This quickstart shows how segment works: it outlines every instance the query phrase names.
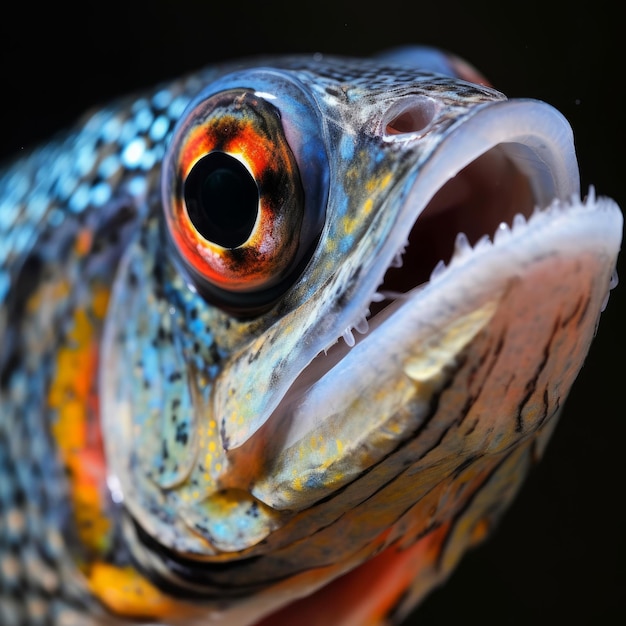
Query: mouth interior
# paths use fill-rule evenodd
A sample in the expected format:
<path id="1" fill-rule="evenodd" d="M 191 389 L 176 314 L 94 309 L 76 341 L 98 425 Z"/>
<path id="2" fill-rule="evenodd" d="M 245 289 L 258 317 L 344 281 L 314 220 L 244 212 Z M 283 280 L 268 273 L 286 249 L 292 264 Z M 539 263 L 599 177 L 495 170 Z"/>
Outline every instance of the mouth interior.
<path id="1" fill-rule="evenodd" d="M 453 255 L 457 233 L 465 233 L 471 246 L 486 235 L 491 238 L 503 221 L 511 228 L 515 215 L 520 214 L 529 219 L 535 207 L 535 200 L 529 179 L 508 156 L 505 146 L 499 145 L 489 150 L 464 168 L 438 191 L 415 222 L 408 239 L 408 244 L 399 262 L 387 270 L 379 292 L 385 296 L 385 300 L 371 303 L 370 316 L 374 316 L 394 299 L 393 294 L 403 294 L 428 281 L 435 266 L 441 261 L 447 265 Z"/>

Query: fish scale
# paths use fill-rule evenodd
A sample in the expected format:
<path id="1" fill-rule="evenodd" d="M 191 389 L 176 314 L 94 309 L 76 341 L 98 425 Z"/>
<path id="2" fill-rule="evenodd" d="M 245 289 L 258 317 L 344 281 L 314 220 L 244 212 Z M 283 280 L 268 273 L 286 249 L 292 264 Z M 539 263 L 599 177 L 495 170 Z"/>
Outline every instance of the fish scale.
<path id="1" fill-rule="evenodd" d="M 229 624 L 302 624 L 399 623 L 430 589 L 444 581 L 467 549 L 485 539 L 542 453 L 593 336 L 612 281 L 621 223 L 618 207 L 606 198 L 580 198 L 570 127 L 551 107 L 530 100 L 510 101 L 452 56 L 419 47 L 367 60 L 319 55 L 252 59 L 217 66 L 113 103 L 84 117 L 73 129 L 7 165 L 0 175 L 0 622 L 4 624 L 126 624 L 138 619 L 164 624 L 195 624 L 218 618 Z M 259 201 L 248 240 L 230 249 L 212 242 L 213 228 L 233 225 L 206 209 L 214 161 L 195 151 L 218 127 L 239 167 L 224 158 L 218 176 L 239 176 L 243 167 L 256 181 Z M 303 195 L 273 188 L 264 168 L 285 162 L 281 180 L 295 180 Z M 235 125 L 200 126 L 216 99 Z M 267 144 L 250 120 L 258 119 L 285 136 Z M 188 197 L 192 170 L 207 178 L 200 198 Z M 236 286 L 210 278 L 225 267 L 242 275 Z M 208 214 L 202 226 L 194 223 L 186 203 L 195 200 Z M 299 232 L 285 232 L 280 225 L 300 211 Z M 265 270 L 262 286 L 244 281 L 260 267 Z M 294 254 L 273 276 L 271 260 Z M 432 260 L 426 253 L 438 239 L 445 240 Z M 496 216 L 474 235 L 472 223 L 489 219 Z M 287 144 L 293 163 L 277 150 Z"/>

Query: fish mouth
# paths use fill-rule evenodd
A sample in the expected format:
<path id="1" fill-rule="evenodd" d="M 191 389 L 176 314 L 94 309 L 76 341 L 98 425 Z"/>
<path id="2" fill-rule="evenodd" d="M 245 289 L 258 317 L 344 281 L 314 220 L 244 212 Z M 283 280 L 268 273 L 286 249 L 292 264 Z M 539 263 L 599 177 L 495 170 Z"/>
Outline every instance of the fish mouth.
<path id="1" fill-rule="evenodd" d="M 357 355 L 359 344 L 382 344 L 398 340 L 385 322 L 401 309 L 414 308 L 413 322 L 426 323 L 426 314 L 420 314 L 420 292 L 437 287 L 436 282 L 446 274 L 449 278 L 459 266 L 489 250 L 496 250 L 494 258 L 509 258 L 516 241 L 506 241 L 514 236 L 519 240 L 534 222 L 540 221 L 556 207 L 566 214 L 575 198 L 580 206 L 579 174 L 571 129 L 566 119 L 554 108 L 544 102 L 528 99 L 490 103 L 479 107 L 444 139 L 403 191 L 405 199 L 398 223 L 381 252 L 379 266 L 367 272 L 363 282 L 373 286 L 360 302 L 353 304 L 352 319 L 341 333 L 302 370 L 277 408 L 277 415 L 292 412 L 281 447 L 287 449 L 318 428 L 320 411 L 325 412 L 326 397 L 340 398 L 334 404 L 349 404 L 349 397 L 355 396 L 350 380 L 343 378 L 340 390 L 334 380 L 351 375 L 351 365 L 361 357 Z M 487 291 L 493 271 L 483 261 L 480 268 Z M 506 261 L 509 274 L 515 273 L 514 261 Z M 450 281 L 449 289 L 459 289 L 458 281 Z M 477 291 L 483 288 L 475 285 L 470 288 Z M 358 376 L 353 382 L 358 390 Z"/>
<path id="2" fill-rule="evenodd" d="M 376 299 L 370 306 L 370 317 L 374 317 L 389 303 L 402 298 L 412 289 L 429 281 L 433 273 L 441 272 L 450 262 L 454 254 L 469 246 L 473 248 L 481 241 L 485 243 L 493 238 L 499 228 L 513 228 L 514 222 L 530 218 L 536 206 L 533 191 L 528 177 L 519 170 L 508 156 L 506 147 L 500 145 L 492 148 L 467 165 L 439 189 L 419 216 L 409 234 L 406 245 L 395 257 L 385 274 L 382 283 L 378 289 Z"/>
<path id="3" fill-rule="evenodd" d="M 586 296 L 591 317 L 598 312 L 607 293 L 620 238 L 620 210 L 610 201 L 580 201 L 578 168 L 571 129 L 564 117 L 550 105 L 532 100 L 502 101 L 477 106 L 454 126 L 431 153 L 398 180 L 379 213 L 397 216 L 375 255 L 360 255 L 371 263 L 360 268 L 349 293 L 333 311 L 334 320 L 321 319 L 316 340 L 302 342 L 302 367 L 292 378 L 283 376 L 284 388 L 277 387 L 258 428 L 226 429 L 225 447 L 234 467 L 248 467 L 248 459 L 262 449 L 268 474 L 254 479 L 251 494 L 276 510 L 303 510 L 348 484 L 410 437 L 415 425 L 387 426 L 385 421 L 404 414 L 415 385 L 405 368 L 417 352 L 425 364 L 438 349 L 431 338 L 481 310 L 484 314 L 509 297 L 508 290 L 514 281 L 545 300 L 541 331 L 553 325 L 564 299 L 554 299 L 548 289 L 559 285 L 553 269 L 548 269 L 549 279 L 537 278 L 536 259 L 547 258 L 546 264 L 568 271 L 582 252 L 591 263 L 586 276 L 595 275 L 597 282 L 590 297 L 579 293 L 584 287 L 574 286 L 566 296 L 566 307 Z M 511 313 L 521 336 L 525 336 L 532 313 Z M 444 355 L 435 370 L 440 385 L 454 356 Z M 424 405 L 407 419 L 411 423 L 428 409 Z M 386 141 L 421 141 L 398 134 Z M 331 442 L 323 453 L 311 442 Z"/>
<path id="4" fill-rule="evenodd" d="M 492 244 L 495 238 L 524 224 L 536 213 L 551 205 L 555 200 L 565 202 L 580 195 L 578 168 L 571 129 L 565 118 L 552 107 L 540 101 L 527 99 L 492 103 L 482 106 L 443 141 L 413 183 L 405 204 L 407 216 L 402 219 L 412 224 L 404 243 L 397 248 L 371 301 L 367 318 L 372 320 L 393 302 L 405 300 L 409 293 L 441 274 L 450 263 L 477 248 Z M 354 327 L 365 328 L 362 319 Z M 393 136 L 401 142 L 402 134 Z M 430 198 L 424 206 L 423 198 Z"/>

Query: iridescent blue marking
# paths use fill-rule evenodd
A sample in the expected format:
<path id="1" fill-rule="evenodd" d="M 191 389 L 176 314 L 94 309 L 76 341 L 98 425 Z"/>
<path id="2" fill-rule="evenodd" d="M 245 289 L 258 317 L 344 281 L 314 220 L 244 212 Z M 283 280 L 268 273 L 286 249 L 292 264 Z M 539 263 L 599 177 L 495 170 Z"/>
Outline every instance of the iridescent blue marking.
<path id="1" fill-rule="evenodd" d="M 113 115 L 110 119 L 104 122 L 100 130 L 100 134 L 105 142 L 115 142 L 121 133 L 122 124 L 119 118 Z"/>
<path id="2" fill-rule="evenodd" d="M 153 106 L 157 109 L 165 109 L 170 103 L 172 99 L 172 95 L 170 91 L 166 89 L 163 89 L 154 94 L 152 98 L 152 102 Z"/>
<path id="3" fill-rule="evenodd" d="M 186 107 L 189 102 L 189 98 L 184 96 L 178 96 L 171 102 L 168 108 L 167 113 L 170 118 L 175 119 L 180 118 Z"/>
<path id="4" fill-rule="evenodd" d="M 75 171 L 78 176 L 84 176 L 92 170 L 96 161 L 97 153 L 91 144 L 84 146 L 82 146 L 78 154 L 75 164 Z"/>
<path id="5" fill-rule="evenodd" d="M 137 176 L 129 181 L 128 186 L 128 190 L 130 194 L 137 197 L 142 196 L 145 192 L 147 188 L 147 182 L 144 176 Z"/>
<path id="6" fill-rule="evenodd" d="M 80 213 L 88 206 L 90 191 L 90 184 L 84 182 L 79 185 L 70 198 L 68 202 L 68 206 L 71 211 L 75 213 Z"/>
<path id="7" fill-rule="evenodd" d="M 134 139 L 129 143 L 126 146 L 123 150 L 121 156 L 121 160 L 124 166 L 130 169 L 133 169 L 139 166 L 143 157 L 145 149 L 145 140 L 140 137 Z"/>
<path id="8" fill-rule="evenodd" d="M 90 197 L 91 203 L 95 206 L 102 206 L 106 204 L 109 200 L 111 196 L 111 188 L 109 184 L 104 182 L 100 182 L 91 189 Z"/>
<path id="9" fill-rule="evenodd" d="M 164 138 L 168 131 L 170 126 L 170 121 L 166 116 L 160 115 L 155 119 L 150 128 L 149 134 L 150 138 L 154 141 L 160 141 Z"/>
<path id="10" fill-rule="evenodd" d="M 142 156 L 139 164 L 140 168 L 147 171 L 151 169 L 156 164 L 157 160 L 154 151 L 146 150 Z"/>
<path id="11" fill-rule="evenodd" d="M 65 176 L 58 179 L 54 188 L 56 192 L 61 199 L 66 199 L 70 197 L 74 190 L 78 182 L 77 178 L 69 176 Z"/>
<path id="12" fill-rule="evenodd" d="M 107 156 L 103 159 L 99 165 L 98 170 L 99 175 L 104 178 L 108 178 L 114 175 L 117 170 L 121 167 L 119 156 L 116 152 Z"/>
<path id="13" fill-rule="evenodd" d="M 153 121 L 154 117 L 151 111 L 148 107 L 147 103 L 144 102 L 145 107 L 138 110 L 135 116 L 135 121 L 136 127 L 139 132 L 144 132 L 149 128 Z"/>
<path id="14" fill-rule="evenodd" d="M 48 224 L 53 227 L 57 227 L 61 225 L 65 217 L 64 213 L 61 209 L 55 208 L 50 211 L 48 215 Z"/>

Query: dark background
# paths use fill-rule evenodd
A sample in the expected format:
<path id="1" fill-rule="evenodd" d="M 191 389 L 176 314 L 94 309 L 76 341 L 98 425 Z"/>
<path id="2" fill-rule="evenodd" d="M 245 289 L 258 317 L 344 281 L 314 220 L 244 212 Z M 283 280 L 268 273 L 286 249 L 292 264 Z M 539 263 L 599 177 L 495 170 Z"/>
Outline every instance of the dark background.
<path id="1" fill-rule="evenodd" d="M 471 61 L 510 97 L 531 96 L 548 101 L 564 113 L 574 127 L 584 189 L 592 182 L 600 194 L 612 196 L 625 207 L 624 64 L 622 60 L 625 34 L 617 3 L 587 2 L 488 3 L 414 2 L 365 2 L 320 1 L 309 5 L 293 2 L 222 2 L 151 2 L 144 5 L 76 4 L 80 10 L 25 3 L 0 18 L 0 158 L 16 152 L 67 124 L 87 108 L 117 95 L 222 59 L 257 53 L 316 52 L 366 55 L 398 44 L 421 43 L 444 47 Z M 594 345 L 569 400 L 543 463 L 537 468 L 494 536 L 486 544 L 466 557 L 448 584 L 429 598 L 407 623 L 441 625 L 457 620 L 489 626 L 561 623 L 592 624 L 623 621 L 626 568 L 624 494 L 625 379 L 622 362 L 625 340 L 626 286 L 621 285 L 613 294 Z M 623 257 L 620 275 L 626 277 Z"/>

